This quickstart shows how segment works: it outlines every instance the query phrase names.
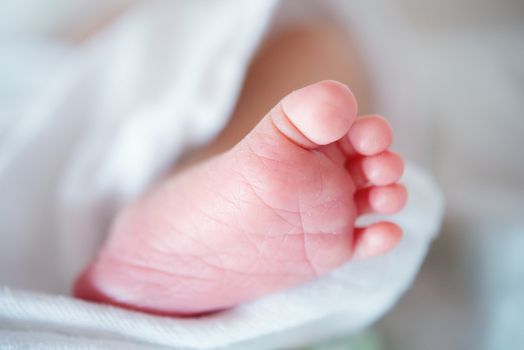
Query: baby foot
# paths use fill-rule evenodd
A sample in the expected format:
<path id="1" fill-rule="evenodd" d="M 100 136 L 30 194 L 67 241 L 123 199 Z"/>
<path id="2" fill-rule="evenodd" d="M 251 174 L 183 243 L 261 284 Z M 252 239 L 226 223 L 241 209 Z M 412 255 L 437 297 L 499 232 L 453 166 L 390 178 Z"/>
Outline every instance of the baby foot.
<path id="1" fill-rule="evenodd" d="M 325 273 L 354 258 L 365 258 L 383 254 L 397 244 L 401 237 L 401 228 L 390 222 L 380 222 L 364 228 L 354 228 L 355 218 L 366 213 L 390 214 L 400 210 L 406 202 L 406 189 L 397 183 L 403 171 L 403 161 L 398 155 L 387 150 L 391 143 L 392 133 L 388 123 L 380 116 L 356 117 L 356 101 L 347 86 L 333 81 L 324 81 L 297 90 L 286 97 L 264 117 L 254 130 L 230 151 L 187 170 L 159 185 L 156 189 L 128 208 L 119 216 L 107 241 L 95 260 L 87 267 L 75 286 L 75 295 L 81 298 L 114 304 L 154 313 L 185 315 L 224 309 L 309 280 Z"/>

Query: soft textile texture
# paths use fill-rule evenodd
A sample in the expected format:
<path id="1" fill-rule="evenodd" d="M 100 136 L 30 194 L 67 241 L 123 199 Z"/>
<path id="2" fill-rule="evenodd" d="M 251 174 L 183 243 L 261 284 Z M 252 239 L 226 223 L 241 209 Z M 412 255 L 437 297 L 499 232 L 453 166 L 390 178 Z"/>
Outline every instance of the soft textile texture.
<path id="1" fill-rule="evenodd" d="M 0 294 L 0 343 L 16 347 L 67 348 L 146 348 L 156 345 L 195 349 L 224 347 L 252 349 L 296 345 L 343 331 L 356 331 L 374 321 L 388 309 L 411 282 L 439 225 L 443 203 L 435 185 L 422 170 L 409 165 L 404 180 L 411 194 L 407 209 L 394 220 L 405 228 L 405 237 L 399 247 L 382 258 L 349 264 L 318 280 L 223 313 L 197 319 L 162 318 L 84 302 L 66 296 L 75 275 L 97 250 L 116 211 L 143 191 L 188 149 L 204 144 L 220 131 L 233 107 L 249 60 L 272 18 L 277 1 L 201 1 L 148 1 L 134 5 L 109 26 L 83 44 L 62 43 L 45 36 L 1 43 L 9 54 L 3 58 L 13 66 L 19 63 L 19 74 L 14 74 L 2 84 L 20 82 L 19 101 L 2 95 L 10 114 L 1 122 L 6 125 L 0 151 L 0 282 L 5 285 Z M 372 18 L 367 18 L 361 6 L 353 5 L 352 9 L 365 23 L 371 42 L 380 32 L 380 11 Z M 381 98 L 380 112 L 401 113 L 395 105 L 401 97 L 397 88 L 395 97 Z M 393 80 L 385 68 L 377 68 L 378 83 L 384 82 L 379 98 Z M 18 62 L 19 57 L 38 57 L 34 62 Z M 380 47 L 378 42 L 374 50 L 370 44 L 365 45 L 370 56 Z M 352 26 L 362 29 L 364 24 L 356 19 Z M 348 7 L 331 0 L 330 6 Z M 32 74 L 30 69 L 40 73 L 40 80 Z"/>

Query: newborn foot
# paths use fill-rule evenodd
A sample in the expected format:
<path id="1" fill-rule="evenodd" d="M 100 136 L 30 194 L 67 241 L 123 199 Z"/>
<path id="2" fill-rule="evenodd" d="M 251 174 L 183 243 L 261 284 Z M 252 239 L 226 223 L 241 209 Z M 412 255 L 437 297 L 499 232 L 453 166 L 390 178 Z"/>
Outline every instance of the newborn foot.
<path id="1" fill-rule="evenodd" d="M 397 183 L 403 169 L 402 158 L 388 150 L 392 137 L 388 123 L 380 116 L 356 117 L 356 101 L 347 86 L 333 81 L 323 81 L 295 91 L 286 97 L 264 117 L 254 130 L 230 151 L 176 175 L 127 209 L 119 216 L 105 245 L 96 258 L 86 269 L 75 286 L 75 295 L 81 298 L 114 304 L 154 313 L 184 315 L 201 313 L 227 308 L 315 278 L 354 258 L 364 258 L 383 254 L 397 244 L 401 237 L 401 229 L 391 222 L 380 222 L 365 228 L 354 228 L 355 218 L 366 213 L 392 214 L 402 208 L 406 200 L 406 190 Z"/>

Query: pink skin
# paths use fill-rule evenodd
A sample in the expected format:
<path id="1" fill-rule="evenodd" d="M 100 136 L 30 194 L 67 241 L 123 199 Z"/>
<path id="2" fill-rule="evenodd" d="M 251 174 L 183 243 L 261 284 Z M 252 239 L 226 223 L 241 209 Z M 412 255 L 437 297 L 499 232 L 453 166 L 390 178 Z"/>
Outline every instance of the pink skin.
<path id="1" fill-rule="evenodd" d="M 406 189 L 397 183 L 404 169 L 401 157 L 387 150 L 392 140 L 392 133 L 388 123 L 380 116 L 356 117 L 356 102 L 351 92 L 345 85 L 332 81 L 323 81 L 298 90 L 287 96 L 233 149 L 171 178 L 129 207 L 118 217 L 108 240 L 95 259 L 86 269 L 75 286 L 75 295 L 81 298 L 159 314 L 176 315 L 192 315 L 231 307 L 310 280 L 354 259 L 383 255 L 401 240 L 402 230 L 391 222 L 380 222 L 365 228 L 354 228 L 354 222 L 358 215 L 372 212 L 388 214 L 399 211 L 406 202 Z"/>

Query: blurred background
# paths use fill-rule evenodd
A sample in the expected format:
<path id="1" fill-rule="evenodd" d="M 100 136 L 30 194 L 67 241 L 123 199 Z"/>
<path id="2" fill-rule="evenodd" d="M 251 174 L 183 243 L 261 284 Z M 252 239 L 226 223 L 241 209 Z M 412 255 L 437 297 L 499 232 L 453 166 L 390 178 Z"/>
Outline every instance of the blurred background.
<path id="1" fill-rule="evenodd" d="M 442 120 L 433 132 L 439 134 L 439 142 L 435 144 L 433 170 L 446 196 L 447 209 L 443 228 L 413 286 L 394 309 L 378 324 L 388 349 L 514 349 L 524 347 L 524 200 L 524 113 L 524 2 L 519 0 L 488 1 L 480 0 L 433 1 L 396 0 L 397 5 L 410 32 L 414 33 L 416 51 L 424 65 L 423 76 L 431 91 L 430 104 L 432 118 Z"/>
<path id="2" fill-rule="evenodd" d="M 380 349 L 403 350 L 438 349 L 455 350 L 467 349 L 490 350 L 524 349 L 524 0 L 391 0 L 389 6 L 395 9 L 398 21 L 409 36 L 410 53 L 417 62 L 417 73 L 426 91 L 424 104 L 432 121 L 430 154 L 423 164 L 432 170 L 446 197 L 447 207 L 442 233 L 435 242 L 414 284 L 395 307 L 372 328 L 359 335 L 313 346 L 318 349 Z M 26 101 L 53 72 L 52 68 L 69 49 L 68 43 L 78 42 L 107 23 L 132 1 L 118 0 L 99 4 L 95 12 L 88 1 L 55 0 L 38 2 L 0 0 L 0 39 L 2 43 L 0 57 L 0 109 L 0 148 L 9 132 L 14 116 L 21 115 L 28 105 L 16 101 Z M 19 38 L 26 38 L 27 62 L 6 54 L 11 44 L 20 48 Z M 39 50 L 40 43 L 33 34 L 42 31 L 59 43 L 51 49 Z M 58 10 L 63 21 L 55 21 Z M 22 65 L 26 74 L 20 75 Z"/>

